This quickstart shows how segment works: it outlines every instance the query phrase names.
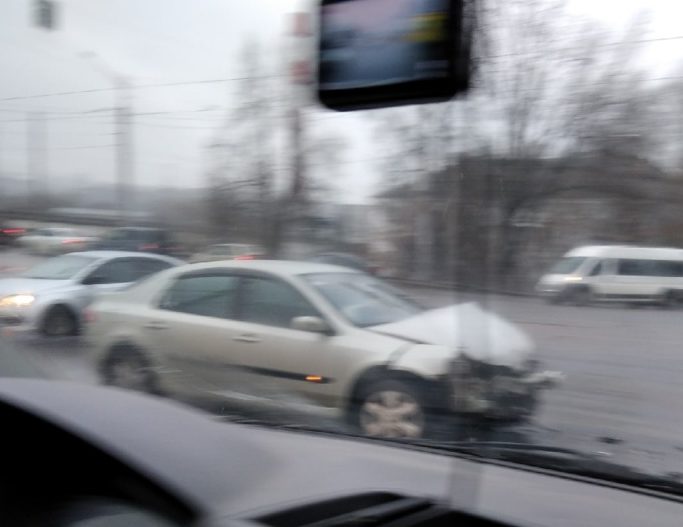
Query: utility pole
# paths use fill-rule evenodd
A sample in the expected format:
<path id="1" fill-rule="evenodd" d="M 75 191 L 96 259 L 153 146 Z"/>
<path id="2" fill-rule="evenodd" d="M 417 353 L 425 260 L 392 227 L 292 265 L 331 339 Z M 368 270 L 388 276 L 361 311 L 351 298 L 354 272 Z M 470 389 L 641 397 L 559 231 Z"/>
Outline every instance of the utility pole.
<path id="1" fill-rule="evenodd" d="M 290 105 L 289 115 L 291 162 L 291 176 L 285 202 L 279 213 L 280 220 L 275 228 L 278 232 L 274 248 L 276 253 L 280 253 L 282 249 L 282 242 L 286 240 L 291 228 L 292 221 L 303 206 L 306 185 L 305 158 L 303 143 L 304 130 L 303 113 L 305 105 L 309 104 L 310 88 L 312 81 L 311 52 L 312 32 L 310 16 L 306 13 L 295 13 L 291 16 L 292 24 L 289 34 L 290 50 Z"/>
<path id="2" fill-rule="evenodd" d="M 426 131 L 429 114 L 417 109 L 418 128 L 416 149 L 418 166 L 415 171 L 414 190 L 416 197 L 416 209 L 414 230 L 415 240 L 415 275 L 418 280 L 428 280 L 432 278 L 433 237 L 432 204 L 432 180 L 434 167 L 431 161 L 428 142 L 432 139 Z"/>
<path id="3" fill-rule="evenodd" d="M 117 184 L 117 205 L 120 222 L 125 222 L 126 212 L 135 210 L 134 201 L 134 191 L 133 187 L 134 175 L 132 129 L 132 118 L 130 89 L 127 83 L 121 79 L 117 79 L 117 88 L 116 127 L 117 145 L 116 160 Z"/>
<path id="4" fill-rule="evenodd" d="M 47 163 L 47 128 L 45 116 L 44 112 L 28 112 L 26 116 L 26 146 L 27 185 L 28 201 L 36 201 L 49 197 L 49 187 Z"/>
<path id="5" fill-rule="evenodd" d="M 131 88 L 127 80 L 122 76 L 110 70 L 95 52 L 85 52 L 80 54 L 81 57 L 91 62 L 99 72 L 109 79 L 114 85 L 116 89 L 116 99 L 115 116 L 116 128 L 115 133 L 117 138 L 116 147 L 117 206 L 120 223 L 125 223 L 126 212 L 135 210 L 134 182 L 135 178 L 134 169 L 135 165 L 132 133 L 133 121 Z"/>

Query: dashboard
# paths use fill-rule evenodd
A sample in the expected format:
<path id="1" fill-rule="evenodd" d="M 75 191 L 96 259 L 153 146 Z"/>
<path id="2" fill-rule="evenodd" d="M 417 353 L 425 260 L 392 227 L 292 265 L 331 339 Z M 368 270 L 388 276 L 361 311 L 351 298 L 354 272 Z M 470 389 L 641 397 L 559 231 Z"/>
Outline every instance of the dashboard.
<path id="1" fill-rule="evenodd" d="M 0 379 L 0 414 L 3 424 L 4 462 L 0 477 L 0 521 L 3 526 L 101 527 L 106 526 L 216 526 L 321 527 L 334 526 L 393 527 L 457 525 L 485 526 L 580 525 L 680 525 L 683 503 L 675 499 L 546 472 L 485 463 L 426 450 L 394 446 L 367 440 L 354 440 L 222 422 L 177 403 L 114 389 L 50 381 Z"/>

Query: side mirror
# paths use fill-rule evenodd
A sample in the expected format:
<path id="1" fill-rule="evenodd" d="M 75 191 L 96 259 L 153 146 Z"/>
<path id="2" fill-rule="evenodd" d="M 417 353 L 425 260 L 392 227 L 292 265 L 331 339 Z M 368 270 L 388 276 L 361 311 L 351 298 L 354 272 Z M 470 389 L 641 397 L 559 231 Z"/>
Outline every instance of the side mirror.
<path id="1" fill-rule="evenodd" d="M 292 319 L 291 326 L 292 329 L 314 333 L 318 333 L 327 335 L 331 334 L 332 330 L 328 323 L 319 317 L 313 316 L 299 316 Z"/>

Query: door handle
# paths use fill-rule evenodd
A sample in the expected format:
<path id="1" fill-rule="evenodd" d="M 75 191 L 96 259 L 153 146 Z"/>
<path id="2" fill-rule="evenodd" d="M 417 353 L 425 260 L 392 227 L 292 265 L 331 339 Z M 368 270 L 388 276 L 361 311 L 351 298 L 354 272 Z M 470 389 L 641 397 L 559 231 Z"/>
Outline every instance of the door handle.
<path id="1" fill-rule="evenodd" d="M 252 334 L 243 334 L 233 338 L 233 341 L 239 342 L 250 343 L 256 343 L 260 342 L 261 339 L 256 335 Z"/>
<path id="2" fill-rule="evenodd" d="M 148 329 L 161 330 L 168 329 L 169 325 L 163 322 L 157 321 L 150 321 L 144 325 L 144 328 Z"/>

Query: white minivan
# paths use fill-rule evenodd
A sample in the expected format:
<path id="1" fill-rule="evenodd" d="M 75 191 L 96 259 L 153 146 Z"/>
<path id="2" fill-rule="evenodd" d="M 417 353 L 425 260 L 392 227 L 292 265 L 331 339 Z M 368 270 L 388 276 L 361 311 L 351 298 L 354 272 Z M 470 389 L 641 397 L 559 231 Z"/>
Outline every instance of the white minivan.
<path id="1" fill-rule="evenodd" d="M 654 302 L 669 306 L 677 305 L 683 298 L 683 249 L 638 247 L 634 246 L 587 246 L 574 249 L 565 254 L 539 281 L 536 287 L 537 292 L 551 300 L 576 304 L 586 304 L 593 301 Z"/>

